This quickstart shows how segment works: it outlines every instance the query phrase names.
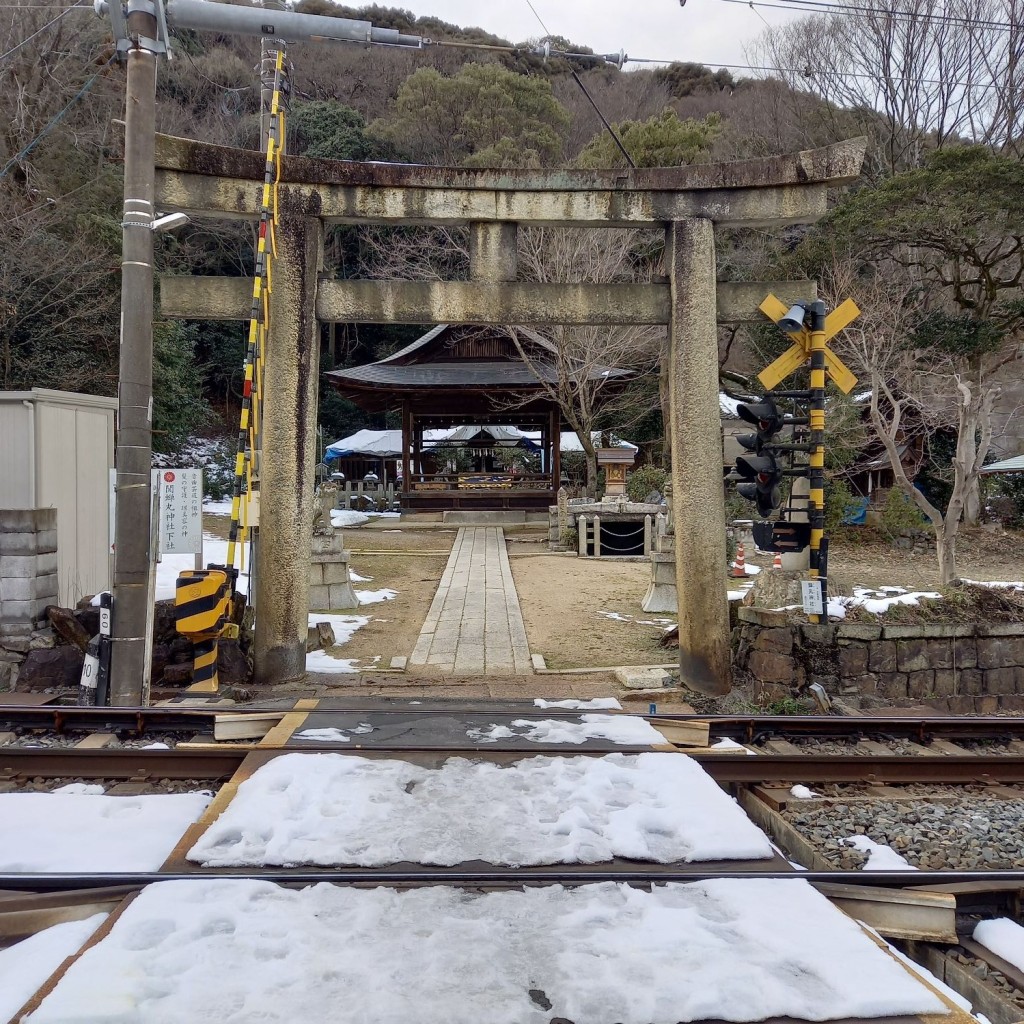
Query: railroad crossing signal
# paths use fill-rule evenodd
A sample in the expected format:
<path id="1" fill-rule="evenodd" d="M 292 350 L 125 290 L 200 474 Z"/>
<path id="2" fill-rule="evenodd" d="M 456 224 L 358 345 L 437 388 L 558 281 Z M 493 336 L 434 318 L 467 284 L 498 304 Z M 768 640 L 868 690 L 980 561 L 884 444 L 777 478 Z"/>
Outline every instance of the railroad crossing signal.
<path id="1" fill-rule="evenodd" d="M 735 440 L 751 454 L 736 458 L 736 472 L 746 482 L 738 483 L 736 490 L 741 497 L 755 502 L 758 514 L 764 518 L 769 516 L 781 505 L 781 493 L 780 488 L 783 472 L 772 449 L 774 438 L 784 426 L 784 419 L 772 396 L 766 395 L 762 401 L 739 404 L 737 411 L 740 418 L 755 425 L 758 431 L 753 434 L 739 435 Z"/>
<path id="2" fill-rule="evenodd" d="M 811 335 L 806 326 L 798 331 L 786 332 L 794 342 L 793 346 L 758 375 L 758 379 L 767 390 L 772 389 L 806 363 L 810 357 L 811 347 Z M 861 313 L 853 299 L 847 299 L 826 317 L 824 334 L 826 343 L 856 319 Z M 833 351 L 825 347 L 826 373 L 841 391 L 848 394 L 857 383 L 857 379 Z M 786 316 L 788 309 L 774 294 L 769 294 L 758 308 L 776 324 Z"/>

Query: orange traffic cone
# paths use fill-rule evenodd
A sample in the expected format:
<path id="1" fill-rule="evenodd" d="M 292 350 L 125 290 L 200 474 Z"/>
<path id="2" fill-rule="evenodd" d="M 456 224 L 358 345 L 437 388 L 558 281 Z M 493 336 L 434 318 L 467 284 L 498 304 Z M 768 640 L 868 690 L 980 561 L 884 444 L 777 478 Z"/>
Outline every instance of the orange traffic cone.
<path id="1" fill-rule="evenodd" d="M 773 570 L 782 569 L 782 564 L 781 553 L 777 552 L 774 557 L 772 567 Z"/>
<path id="2" fill-rule="evenodd" d="M 740 542 L 737 547 L 736 557 L 731 570 L 731 577 L 736 578 L 745 578 L 747 574 L 745 566 L 745 558 L 744 545 Z"/>

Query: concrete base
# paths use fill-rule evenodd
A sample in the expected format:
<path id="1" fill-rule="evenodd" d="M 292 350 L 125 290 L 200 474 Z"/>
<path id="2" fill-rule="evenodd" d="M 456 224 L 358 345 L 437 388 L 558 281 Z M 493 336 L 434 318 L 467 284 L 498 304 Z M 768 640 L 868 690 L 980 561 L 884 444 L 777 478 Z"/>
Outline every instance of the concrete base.
<path id="1" fill-rule="evenodd" d="M 654 613 L 666 612 L 676 614 L 678 609 L 677 598 L 675 557 L 674 553 L 652 552 L 650 556 L 652 568 L 652 581 L 641 605 L 643 612 Z"/>

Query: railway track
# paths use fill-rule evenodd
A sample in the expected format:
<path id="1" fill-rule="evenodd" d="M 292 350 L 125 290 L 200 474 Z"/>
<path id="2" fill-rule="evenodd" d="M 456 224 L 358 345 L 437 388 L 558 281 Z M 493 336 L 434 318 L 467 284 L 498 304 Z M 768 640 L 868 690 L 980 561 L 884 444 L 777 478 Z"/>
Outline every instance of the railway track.
<path id="1" fill-rule="evenodd" d="M 800 845 L 771 798 L 794 784 L 853 792 L 899 794 L 901 787 L 943 787 L 1024 798 L 1024 719 L 986 718 L 637 715 L 674 737 L 706 722 L 706 744 L 692 748 L 682 741 L 657 747 L 688 753 L 717 783 L 739 799 L 742 807 L 787 855 L 812 869 L 804 870 L 780 857 L 768 862 L 667 864 L 615 860 L 598 864 L 519 867 L 473 862 L 448 868 L 401 864 L 383 868 L 335 867 L 182 868 L 187 844 L 158 871 L 0 872 L 0 935 L 15 922 L 72 920 L 87 908 L 124 906 L 123 900 L 158 882 L 215 878 L 219 881 L 259 881 L 296 889 L 318 883 L 369 888 L 411 889 L 442 885 L 478 892 L 549 885 L 575 887 L 610 881 L 652 891 L 667 883 L 691 884 L 717 880 L 778 881 L 799 877 L 893 941 L 907 941 L 916 959 L 943 976 L 958 977 L 993 1024 L 1017 1024 L 1013 1015 L 1022 998 L 1017 975 L 972 943 L 967 917 L 1019 914 L 1024 895 L 1024 869 L 880 871 L 823 869 L 820 860 L 802 859 Z M 227 708 L 110 708 L 0 707 L 0 792 L 17 791 L 40 779 L 121 784 L 113 792 L 159 790 L 162 781 L 190 780 L 232 796 L 257 764 L 284 753 L 342 753 L 432 765 L 449 757 L 468 757 L 508 764 L 537 755 L 635 753 L 656 748 L 639 746 L 580 747 L 495 741 L 442 747 L 423 741 L 423 736 L 459 714 L 483 716 L 499 725 L 526 717 L 579 722 L 580 711 L 527 706 L 482 707 L 467 702 L 466 707 L 368 707 L 365 703 L 316 709 L 317 717 L 369 718 L 386 726 L 412 722 L 409 736 L 372 742 L 368 736 L 353 735 L 347 744 L 307 741 L 295 746 L 295 730 L 305 715 L 286 708 L 230 708 L 232 721 L 295 720 L 289 730 L 270 726 L 262 736 L 217 744 L 212 738 Z M 176 734 L 190 738 L 170 750 L 89 744 L 99 734 L 140 741 Z M 969 980 L 982 968 L 993 971 L 1002 988 Z M 843 795 L 822 797 L 821 801 L 849 799 Z"/>

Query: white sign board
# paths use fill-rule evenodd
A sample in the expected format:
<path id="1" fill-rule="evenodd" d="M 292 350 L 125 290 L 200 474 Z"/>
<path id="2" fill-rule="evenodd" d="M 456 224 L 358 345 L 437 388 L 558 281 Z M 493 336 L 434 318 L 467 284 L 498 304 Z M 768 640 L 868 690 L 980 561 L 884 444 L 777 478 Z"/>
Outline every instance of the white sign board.
<path id="1" fill-rule="evenodd" d="M 203 485 L 201 469 L 160 469 L 160 554 L 183 553 L 202 554 L 202 509 Z"/>
<path id="2" fill-rule="evenodd" d="M 803 611 L 809 615 L 823 615 L 825 611 L 822 599 L 822 588 L 820 580 L 802 580 L 801 585 Z"/>
<path id="3" fill-rule="evenodd" d="M 152 474 L 152 484 L 155 492 L 159 487 L 160 527 L 159 554 L 180 553 L 202 554 L 202 508 L 203 482 L 201 469 L 153 469 Z M 116 470 L 110 470 L 110 551 L 114 551 L 114 521 Z"/>

